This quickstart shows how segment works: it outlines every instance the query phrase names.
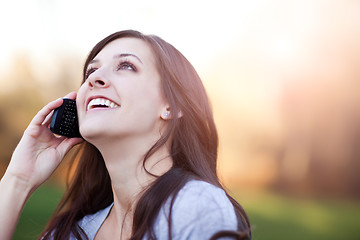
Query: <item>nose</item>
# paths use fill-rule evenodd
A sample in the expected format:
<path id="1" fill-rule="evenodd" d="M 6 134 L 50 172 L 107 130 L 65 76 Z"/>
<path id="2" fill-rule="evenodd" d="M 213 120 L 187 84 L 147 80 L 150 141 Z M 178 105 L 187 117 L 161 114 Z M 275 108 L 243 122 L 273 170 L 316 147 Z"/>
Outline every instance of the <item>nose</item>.
<path id="1" fill-rule="evenodd" d="M 103 73 L 102 74 L 99 68 L 98 70 L 91 74 L 88 79 L 88 83 L 90 88 L 94 88 L 96 87 L 100 88 L 104 88 L 108 87 L 110 83 L 108 79 L 105 77 Z"/>

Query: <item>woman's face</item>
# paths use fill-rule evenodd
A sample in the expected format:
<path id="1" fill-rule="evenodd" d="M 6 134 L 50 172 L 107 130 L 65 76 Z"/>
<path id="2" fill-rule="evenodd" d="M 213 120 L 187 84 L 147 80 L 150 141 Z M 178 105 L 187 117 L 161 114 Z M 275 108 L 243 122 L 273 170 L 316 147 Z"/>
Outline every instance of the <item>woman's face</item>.
<path id="1" fill-rule="evenodd" d="M 154 56 L 150 48 L 144 41 L 134 38 L 121 38 L 111 42 L 102 49 L 98 54 L 90 63 L 87 68 L 86 80 L 80 88 L 77 97 L 77 103 L 80 131 L 81 135 L 87 140 L 104 137 L 112 137 L 119 138 L 129 136 L 151 136 L 157 134 L 158 137 L 161 121 L 160 115 L 165 111 L 167 106 L 162 96 L 162 92 L 160 86 L 160 78 L 156 68 Z"/>

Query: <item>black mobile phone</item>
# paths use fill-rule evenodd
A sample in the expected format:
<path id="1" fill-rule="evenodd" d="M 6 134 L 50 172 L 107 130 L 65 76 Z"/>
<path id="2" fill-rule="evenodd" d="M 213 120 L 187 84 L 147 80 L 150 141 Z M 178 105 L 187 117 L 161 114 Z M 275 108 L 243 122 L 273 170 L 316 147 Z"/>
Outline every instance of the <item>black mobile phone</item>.
<path id="1" fill-rule="evenodd" d="M 59 107 L 55 109 L 52 118 L 50 125 L 50 129 L 53 133 L 71 138 L 76 137 L 81 137 L 79 130 L 78 119 L 76 105 L 76 101 L 71 99 L 64 98 L 63 100 L 63 104 Z"/>

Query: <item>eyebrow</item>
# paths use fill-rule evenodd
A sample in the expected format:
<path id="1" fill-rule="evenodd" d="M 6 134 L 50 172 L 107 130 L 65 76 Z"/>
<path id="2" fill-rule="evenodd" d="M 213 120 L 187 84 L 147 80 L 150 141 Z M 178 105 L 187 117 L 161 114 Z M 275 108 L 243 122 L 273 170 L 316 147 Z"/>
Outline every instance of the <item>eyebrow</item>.
<path id="1" fill-rule="evenodd" d="M 123 54 L 118 54 L 114 56 L 114 60 L 116 58 L 128 57 L 129 56 L 135 57 L 139 62 L 143 64 L 143 63 L 139 57 L 134 54 L 128 53 L 121 53 Z"/>
<path id="2" fill-rule="evenodd" d="M 143 64 L 143 63 L 139 57 L 134 54 L 128 53 L 120 53 L 122 54 L 118 54 L 113 57 L 114 59 L 126 57 L 131 56 L 131 57 L 135 57 L 139 62 Z M 99 61 L 100 60 L 94 59 L 90 61 L 89 64 L 95 63 Z"/>

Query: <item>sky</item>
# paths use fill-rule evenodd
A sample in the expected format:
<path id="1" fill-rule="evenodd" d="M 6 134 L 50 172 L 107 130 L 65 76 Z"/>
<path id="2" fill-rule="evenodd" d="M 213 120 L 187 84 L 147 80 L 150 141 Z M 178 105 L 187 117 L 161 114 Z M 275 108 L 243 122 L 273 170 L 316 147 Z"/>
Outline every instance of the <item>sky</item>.
<path id="1" fill-rule="evenodd" d="M 127 29 L 135 29 L 147 34 L 156 34 L 172 44 L 182 52 L 202 75 L 225 54 L 234 53 L 232 57 L 237 58 L 241 62 L 255 57 L 258 62 L 264 60 L 271 62 L 279 62 L 282 67 L 292 62 L 307 50 L 309 43 L 313 44 L 322 32 L 334 33 L 336 35 L 350 33 L 338 31 L 344 26 L 360 29 L 360 4 L 354 0 L 224 0 L 220 1 L 208 0 L 186 0 L 178 1 L 156 0 L 135 0 L 129 1 L 114 0 L 0 0 L 0 71 L 5 71 L 14 56 L 25 53 L 38 66 L 56 62 L 56 57 L 67 54 L 83 59 L 94 45 L 106 36 L 116 31 Z M 328 36 L 337 38 L 340 36 Z"/>
<path id="2" fill-rule="evenodd" d="M 80 58 L 85 58 L 90 49 L 100 40 L 113 32 L 126 29 L 135 29 L 147 34 L 156 34 L 172 44 L 185 55 L 200 73 L 206 72 L 223 54 L 232 51 L 236 52 L 236 58 L 241 59 L 254 56 L 261 60 L 262 55 L 272 62 L 277 61 L 284 65 L 292 61 L 294 57 L 299 57 L 312 39 L 317 39 L 320 32 L 326 31 L 331 32 L 331 28 L 335 29 L 334 34 L 345 34 L 339 31 L 345 21 L 347 27 L 351 23 L 353 28 L 360 28 L 360 4 L 354 0 L 226 0 L 219 1 L 209 0 L 186 0 L 178 1 L 156 0 L 135 0 L 129 1 L 114 0 L 0 0 L 0 68 L 3 72 L 17 53 L 27 53 L 31 59 L 37 63 L 45 65 L 63 54 L 73 54 Z"/>
<path id="3" fill-rule="evenodd" d="M 72 52 L 84 58 L 88 52 L 99 40 L 116 31 L 127 29 L 135 29 L 147 34 L 155 34 L 163 38 L 175 46 L 196 65 L 205 65 L 228 45 L 240 29 L 241 18 L 254 7 L 254 3 L 243 1 L 195 1 L 191 0 L 177 1 L 155 0 L 151 1 L 141 0 L 124 1 L 120 0 L 103 0 L 99 1 L 87 0 L 13 0 L 0 2 L 0 22 L 1 26 L 0 51 L 0 62 L 3 67 L 16 52 L 28 52 L 35 61 L 46 61 L 64 52 Z"/>

